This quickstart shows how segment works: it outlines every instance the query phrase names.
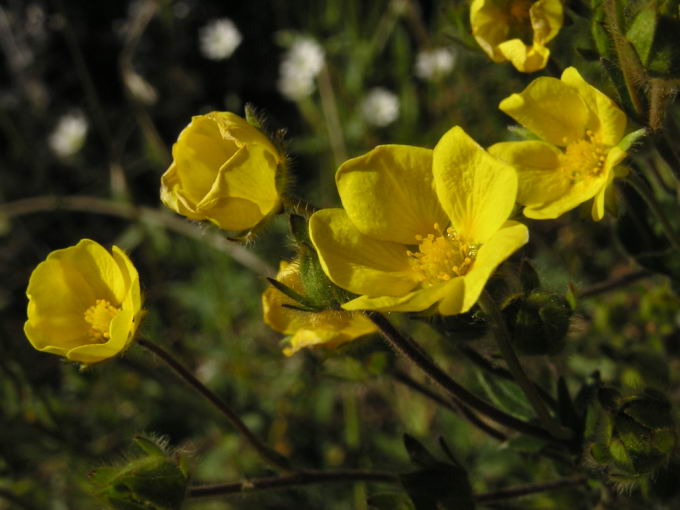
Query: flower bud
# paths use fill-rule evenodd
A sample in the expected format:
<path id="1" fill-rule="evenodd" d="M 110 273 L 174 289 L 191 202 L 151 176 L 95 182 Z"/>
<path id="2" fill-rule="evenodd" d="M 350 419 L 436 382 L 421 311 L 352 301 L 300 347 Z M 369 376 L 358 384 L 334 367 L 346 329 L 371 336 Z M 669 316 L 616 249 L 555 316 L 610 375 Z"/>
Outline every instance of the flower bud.
<path id="1" fill-rule="evenodd" d="M 208 114 L 193 117 L 191 122 L 180 134 L 172 150 L 173 162 L 161 178 L 161 200 L 168 207 L 178 213 L 194 220 L 208 220 L 224 230 L 239 232 L 251 231 L 265 219 L 280 210 L 281 202 L 277 183 L 285 181 L 280 175 L 285 169 L 285 159 L 272 142 L 258 129 L 239 116 L 228 112 L 212 112 Z"/>
<path id="2" fill-rule="evenodd" d="M 148 439 L 138 437 L 134 441 L 147 455 L 131 461 L 121 468 L 99 468 L 90 475 L 94 485 L 98 486 L 95 495 L 115 510 L 179 510 L 185 498 L 188 476 L 183 460 L 169 457 L 162 448 Z"/>
<path id="3" fill-rule="evenodd" d="M 676 445 L 677 440 L 671 406 L 665 396 L 657 391 L 648 389 L 638 395 L 626 396 L 605 389 L 598 397 L 599 405 L 591 411 L 597 413 L 595 428 L 592 432 L 590 453 L 597 464 L 603 465 L 617 475 L 624 477 L 638 477 L 654 471 L 667 463 Z"/>
<path id="4" fill-rule="evenodd" d="M 569 328 L 569 324 L 572 311 L 564 297 L 543 291 L 537 290 L 527 295 L 518 297 L 512 301 L 504 308 L 503 312 L 506 317 L 513 343 L 520 352 L 526 355 L 554 355 L 560 352 L 565 346 L 565 338 Z"/>

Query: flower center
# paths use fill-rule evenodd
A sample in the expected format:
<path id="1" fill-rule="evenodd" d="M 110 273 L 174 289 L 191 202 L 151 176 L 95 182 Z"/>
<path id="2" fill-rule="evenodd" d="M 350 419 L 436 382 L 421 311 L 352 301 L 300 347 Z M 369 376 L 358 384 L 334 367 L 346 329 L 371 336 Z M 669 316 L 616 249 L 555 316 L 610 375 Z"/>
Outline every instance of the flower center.
<path id="1" fill-rule="evenodd" d="M 531 45 L 533 41 L 533 31 L 530 16 L 530 10 L 534 0 L 510 0 L 505 7 L 506 11 L 508 32 L 506 36 L 506 40 L 515 39 L 520 39 L 524 44 Z"/>
<path id="2" fill-rule="evenodd" d="M 452 226 L 443 231 L 436 223 L 434 227 L 437 234 L 429 234 L 425 237 L 416 235 L 419 251 L 415 253 L 409 250 L 407 252 L 411 266 L 418 274 L 424 285 L 428 286 L 447 281 L 452 278 L 466 274 L 471 267 L 477 254 L 478 246 L 465 241 Z"/>
<path id="3" fill-rule="evenodd" d="M 95 304 L 87 309 L 84 314 L 84 317 L 91 327 L 89 332 L 96 342 L 106 342 L 110 337 L 109 330 L 110 324 L 113 319 L 119 312 L 120 308 L 114 306 L 108 301 L 104 299 L 98 299 Z"/>
<path id="4" fill-rule="evenodd" d="M 595 177 L 599 176 L 604 167 L 608 150 L 607 146 L 601 144 L 592 131 L 586 130 L 586 139 L 579 140 L 566 144 L 566 150 L 560 157 L 561 165 L 568 177 L 572 182 L 576 182 L 588 177 Z"/>
<path id="5" fill-rule="evenodd" d="M 526 22 L 530 16 L 530 8 L 533 0 L 515 0 L 510 2 L 509 10 L 511 17 L 518 21 L 522 22 Z"/>

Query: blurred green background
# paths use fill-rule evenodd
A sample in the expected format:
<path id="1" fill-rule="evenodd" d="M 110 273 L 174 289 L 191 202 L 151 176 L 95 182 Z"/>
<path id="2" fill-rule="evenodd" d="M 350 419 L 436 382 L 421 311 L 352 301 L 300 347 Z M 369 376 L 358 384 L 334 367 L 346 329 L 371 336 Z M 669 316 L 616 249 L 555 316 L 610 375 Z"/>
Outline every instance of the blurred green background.
<path id="1" fill-rule="evenodd" d="M 169 164 L 172 143 L 193 115 L 221 109 L 242 114 L 245 103 L 256 105 L 271 130 L 286 129 L 296 193 L 320 207 L 338 204 L 332 177 L 339 163 L 385 142 L 432 147 L 447 129 L 459 123 L 484 146 L 513 136 L 497 102 L 535 78 L 517 73 L 509 64 L 494 65 L 475 47 L 467 26 L 467 5 L 464 1 L 328 0 L 222 2 L 217 0 L 51 1 L 6 0 L 0 7 L 0 41 L 4 55 L 0 78 L 0 509 L 76 510 L 100 507 L 88 493 L 87 474 L 94 468 L 124 460 L 132 436 L 141 432 L 163 436 L 188 455 L 194 483 L 224 482 L 272 474 L 222 418 L 141 349 L 133 347 L 125 357 L 84 371 L 31 348 L 22 333 L 26 305 L 25 290 L 30 272 L 52 250 L 69 246 L 86 237 L 127 250 L 140 272 L 147 313 L 143 333 L 176 354 L 206 384 L 224 398 L 262 439 L 309 468 L 369 468 L 397 472 L 410 470 L 401 435 L 408 432 L 432 448 L 440 435 L 452 444 L 479 492 L 560 476 L 552 466 L 523 446 L 499 445 L 450 412 L 395 381 L 393 355 L 376 339 L 365 340 L 343 355 L 302 352 L 288 359 L 281 354 L 281 336 L 262 324 L 260 295 L 280 259 L 293 257 L 284 217 L 279 218 L 247 248 L 230 243 L 212 227 L 195 224 L 159 208 L 159 177 Z M 600 368 L 606 380 L 640 380 L 663 354 L 677 336 L 677 299 L 661 281 L 655 288 L 638 282 L 640 292 L 612 293 L 584 305 L 574 321 L 566 358 L 528 363 L 539 380 L 556 371 L 571 373 L 573 384 Z M 595 225 L 576 211 L 557 222 L 531 223 L 532 243 L 527 249 L 548 288 L 563 294 L 569 281 L 581 288 L 629 270 L 632 265 L 616 244 L 607 223 Z M 358 484 L 311 487 L 187 502 L 186 509 L 367 508 L 366 496 L 396 488 Z M 282 63 L 303 38 L 317 41 L 325 63 L 312 79 L 312 90 L 293 99 L 282 94 Z M 486 388 L 459 358 L 454 340 L 439 337 L 424 323 L 413 332 L 452 374 L 482 394 Z M 575 44 L 588 45 L 588 31 L 569 23 L 552 46 L 556 62 L 577 64 L 588 77 L 602 78 L 595 68 L 576 59 Z M 540 495 L 524 500 L 522 508 L 590 508 L 589 502 L 563 491 L 560 505 Z M 234 31 L 215 32 L 211 59 L 206 26 L 228 17 L 241 35 L 233 53 Z M 425 51 L 445 48 L 444 64 L 417 64 Z M 657 369 L 660 385 L 668 385 L 668 375 Z M 383 91 L 379 100 L 368 100 L 376 87 Z"/>

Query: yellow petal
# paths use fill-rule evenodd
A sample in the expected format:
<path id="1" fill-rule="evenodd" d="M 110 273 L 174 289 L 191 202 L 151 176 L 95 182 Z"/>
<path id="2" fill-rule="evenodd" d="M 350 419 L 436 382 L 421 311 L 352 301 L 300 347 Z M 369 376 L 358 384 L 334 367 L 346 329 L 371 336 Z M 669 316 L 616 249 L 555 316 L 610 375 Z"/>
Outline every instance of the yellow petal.
<path id="1" fill-rule="evenodd" d="M 122 302 L 123 307 L 129 307 L 136 314 L 141 307 L 141 295 L 138 271 L 124 251 L 114 245 L 112 248 L 112 255 L 115 261 L 119 266 L 125 287 L 128 291 Z"/>
<path id="2" fill-rule="evenodd" d="M 589 110 L 577 90 L 563 82 L 557 79 L 549 77 L 541 77 L 532 81 L 523 92 L 514 94 L 505 99 L 500 103 L 499 108 L 541 138 L 556 146 L 565 146 L 570 141 L 581 140 L 584 136 L 587 122 L 589 118 Z"/>
<path id="3" fill-rule="evenodd" d="M 564 14 L 563 9 L 562 0 L 538 0 L 530 7 L 530 16 L 534 34 L 534 43 L 545 44 L 554 38 L 562 27 Z"/>
<path id="4" fill-rule="evenodd" d="M 198 116 L 193 118 L 191 123 L 180 134 L 178 140 L 173 147 L 173 158 L 182 193 L 193 205 L 198 204 L 210 190 L 221 166 L 236 153 L 238 147 L 233 140 L 224 140 L 216 123 L 205 116 Z"/>
<path id="5" fill-rule="evenodd" d="M 504 41 L 507 37 L 509 26 L 505 18 L 505 14 L 493 0 L 473 0 L 470 9 L 470 21 L 473 35 L 480 46 L 489 57 L 496 62 L 503 62 L 507 58 L 498 50 L 498 45 Z"/>
<path id="6" fill-rule="evenodd" d="M 343 309 L 348 310 L 365 310 L 405 312 L 413 312 L 426 310 L 449 294 L 462 294 L 462 278 L 455 278 L 449 281 L 428 287 L 421 288 L 402 296 L 381 296 L 375 297 L 361 296 L 350 301 L 342 305 Z"/>
<path id="7" fill-rule="evenodd" d="M 565 191 L 556 200 L 540 204 L 529 204 L 525 207 L 523 212 L 528 218 L 537 219 L 554 219 L 592 198 L 605 186 L 608 178 L 608 172 L 602 172 L 602 174 L 593 178 L 588 178 L 578 181 L 567 187 Z"/>
<path id="8" fill-rule="evenodd" d="M 538 71 L 546 66 L 550 53 L 549 49 L 542 45 L 535 43 L 531 46 L 527 46 L 521 39 L 512 39 L 498 44 L 498 49 L 503 56 L 512 63 L 518 71 L 528 73 Z"/>
<path id="9" fill-rule="evenodd" d="M 204 116 L 215 122 L 220 132 L 222 138 L 234 140 L 240 146 L 246 146 L 259 145 L 264 150 L 274 154 L 278 154 L 278 152 L 267 136 L 261 131 L 247 122 L 247 120 L 231 112 L 210 112 Z"/>
<path id="10" fill-rule="evenodd" d="M 617 145 L 622 138 L 625 132 L 627 121 L 625 113 L 618 107 L 614 101 L 585 81 L 574 67 L 568 67 L 561 76 L 562 81 L 576 90 L 590 110 L 590 114 L 586 128 L 591 130 L 600 136 L 600 143 L 607 145 Z"/>
<path id="11" fill-rule="evenodd" d="M 283 351 L 285 356 L 290 356 L 303 348 L 322 346 L 329 348 L 335 348 L 340 345 L 366 335 L 377 332 L 377 329 L 372 322 L 360 313 L 342 312 L 322 312 L 320 315 L 331 313 L 338 314 L 342 314 L 342 322 L 338 323 L 332 319 L 326 326 L 319 320 L 316 324 L 298 329 L 291 338 L 289 345 Z"/>
<path id="12" fill-rule="evenodd" d="M 112 319 L 109 330 L 110 334 L 110 339 L 103 343 L 90 343 L 78 346 L 68 351 L 66 357 L 70 360 L 87 364 L 92 364 L 101 362 L 118 355 L 125 351 L 131 340 L 135 330 L 133 323 L 133 313 L 129 310 L 122 310 Z"/>
<path id="13" fill-rule="evenodd" d="M 555 200 L 568 191 L 571 182 L 563 176 L 560 170 L 560 151 L 556 147 L 540 141 L 521 141 L 517 142 L 503 142 L 495 144 L 488 149 L 490 154 L 508 163 L 517 169 L 519 182 L 517 197 L 517 202 L 524 205 L 548 203 Z"/>
<path id="14" fill-rule="evenodd" d="M 439 205 L 434 191 L 432 179 L 432 150 L 418 147 L 398 145 L 383 145 L 375 148 L 366 154 L 343 163 L 336 174 L 336 182 L 343 206 L 349 218 L 360 232 L 375 239 L 410 245 L 415 243 L 415 236 L 434 233 L 434 223 L 444 225 L 448 223 L 446 215 Z"/>
<path id="15" fill-rule="evenodd" d="M 482 243 L 489 239 L 508 218 L 514 205 L 517 191 L 517 173 L 512 167 L 490 155 L 459 127 L 454 127 L 445 134 L 436 145 L 433 156 L 433 171 L 437 196 L 453 225 L 466 241 L 473 243 Z"/>
<path id="16" fill-rule="evenodd" d="M 307 317 L 309 313 L 288 308 L 282 305 L 290 305 L 299 306 L 301 305 L 274 287 L 271 286 L 266 289 L 262 295 L 263 316 L 264 322 L 276 331 L 286 334 L 293 334 L 307 323 Z M 279 271 L 276 277 L 277 280 L 298 293 L 303 293 L 302 284 L 300 277 L 298 264 L 281 261 Z"/>
<path id="17" fill-rule="evenodd" d="M 508 221 L 484 244 L 480 248 L 471 270 L 462 277 L 464 284 L 464 296 L 458 310 L 452 306 L 448 307 L 444 301 L 440 307 L 440 313 L 447 314 L 465 313 L 476 303 L 488 280 L 498 266 L 522 246 L 528 242 L 529 234 L 527 227 L 520 223 L 513 221 Z"/>
<path id="18" fill-rule="evenodd" d="M 213 186 L 197 206 L 197 210 L 203 212 L 219 207 L 218 202 L 224 198 L 233 198 L 242 199 L 252 202 L 259 208 L 261 217 L 267 215 L 278 203 L 279 199 L 275 184 L 276 172 L 278 162 L 274 154 L 264 150 L 261 146 L 256 145 L 241 148 L 227 161 L 220 167 Z"/>
<path id="19" fill-rule="evenodd" d="M 344 210 L 340 209 L 325 209 L 315 213 L 310 219 L 309 225 L 310 237 L 319 255 L 320 262 L 324 271 L 332 281 L 341 287 L 355 293 L 376 296 L 399 296 L 408 292 L 418 284 L 417 276 L 410 266 L 406 247 L 399 244 L 376 240 L 364 235 L 352 224 Z"/>

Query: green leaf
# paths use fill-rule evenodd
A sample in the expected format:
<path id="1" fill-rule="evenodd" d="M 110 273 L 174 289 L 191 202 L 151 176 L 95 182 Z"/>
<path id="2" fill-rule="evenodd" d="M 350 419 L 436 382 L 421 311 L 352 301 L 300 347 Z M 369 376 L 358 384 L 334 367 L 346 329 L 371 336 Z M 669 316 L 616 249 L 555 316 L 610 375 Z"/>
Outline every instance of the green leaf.
<path id="1" fill-rule="evenodd" d="M 514 382 L 507 381 L 495 378 L 482 372 L 477 373 L 479 381 L 486 393 L 493 403 L 515 416 L 525 419 L 529 419 L 533 418 L 533 412 L 522 391 Z"/>
<path id="2" fill-rule="evenodd" d="M 440 463 L 421 443 L 412 436 L 408 434 L 404 434 L 403 439 L 404 445 L 409 457 L 413 463 L 422 467 L 431 467 Z"/>

